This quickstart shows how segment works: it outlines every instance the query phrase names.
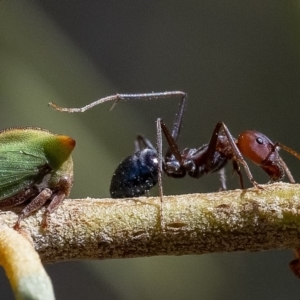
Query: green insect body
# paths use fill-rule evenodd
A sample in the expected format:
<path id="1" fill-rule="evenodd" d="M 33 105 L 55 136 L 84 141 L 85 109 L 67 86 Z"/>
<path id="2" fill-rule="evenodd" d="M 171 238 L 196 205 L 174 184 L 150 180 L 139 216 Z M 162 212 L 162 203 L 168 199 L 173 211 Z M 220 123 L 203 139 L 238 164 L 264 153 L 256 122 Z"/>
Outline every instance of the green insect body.
<path id="1" fill-rule="evenodd" d="M 43 221 L 43 225 L 46 225 L 47 215 L 54 211 L 70 192 L 73 182 L 73 163 L 71 155 L 76 143 L 73 139 L 67 136 L 54 134 L 39 128 L 12 128 L 0 131 L 0 208 L 4 208 L 18 205 L 30 199 L 29 204 L 23 209 L 14 228 L 20 227 L 21 220 L 40 208 L 49 200 L 51 200 L 45 212 Z"/>

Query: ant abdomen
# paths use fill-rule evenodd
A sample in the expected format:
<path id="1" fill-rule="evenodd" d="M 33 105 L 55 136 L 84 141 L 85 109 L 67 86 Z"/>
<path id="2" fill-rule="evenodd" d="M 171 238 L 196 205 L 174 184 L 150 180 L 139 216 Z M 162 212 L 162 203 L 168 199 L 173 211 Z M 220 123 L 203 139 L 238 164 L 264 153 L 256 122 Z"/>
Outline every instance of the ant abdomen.
<path id="1" fill-rule="evenodd" d="M 120 198 L 137 197 L 145 195 L 151 188 L 157 184 L 158 178 L 158 167 L 157 150 L 147 148 L 136 152 L 131 156 L 128 157 L 121 162 L 114 173 L 111 182 L 110 189 L 110 193 L 112 198 Z"/>

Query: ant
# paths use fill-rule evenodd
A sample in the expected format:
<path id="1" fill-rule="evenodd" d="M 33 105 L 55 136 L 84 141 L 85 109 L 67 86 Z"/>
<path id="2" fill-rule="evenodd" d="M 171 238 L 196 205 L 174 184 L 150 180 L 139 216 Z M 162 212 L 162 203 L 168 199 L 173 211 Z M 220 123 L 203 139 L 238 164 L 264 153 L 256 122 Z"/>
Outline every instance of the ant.
<path id="1" fill-rule="evenodd" d="M 295 183 L 294 178 L 279 153 L 280 148 L 300 159 L 300 154 L 288 147 L 280 143 L 274 143 L 265 135 L 254 130 L 243 131 L 236 139 L 232 136 L 224 122 L 217 122 L 209 142 L 196 149 L 185 148 L 180 152 L 177 142 L 180 133 L 187 97 L 186 93 L 178 91 L 169 92 L 140 94 L 118 94 L 100 99 L 81 108 L 62 108 L 53 103 L 49 103 L 55 110 L 70 112 L 83 112 L 101 103 L 109 101 L 115 101 L 111 109 L 121 100 L 140 99 L 154 99 L 180 96 L 181 99 L 171 132 L 161 118 L 156 120 L 157 138 L 157 150 L 148 139 L 140 135 L 136 137 L 134 154 L 124 159 L 118 166 L 113 175 L 110 187 L 111 198 L 119 198 L 136 197 L 144 195 L 154 186 L 158 183 L 161 202 L 163 193 L 162 184 L 162 173 L 175 178 L 181 178 L 188 175 L 194 178 L 201 178 L 204 174 L 220 172 L 221 190 L 227 190 L 224 168 L 228 161 L 232 161 L 234 171 L 238 174 L 241 188 L 244 189 L 243 177 L 239 166 L 243 165 L 246 175 L 255 188 L 263 189 L 255 180 L 243 156 L 247 157 L 254 163 L 263 169 L 270 176 L 270 182 L 281 180 L 287 175 L 291 183 Z M 164 158 L 162 154 L 162 132 L 168 142 L 168 148 Z"/>

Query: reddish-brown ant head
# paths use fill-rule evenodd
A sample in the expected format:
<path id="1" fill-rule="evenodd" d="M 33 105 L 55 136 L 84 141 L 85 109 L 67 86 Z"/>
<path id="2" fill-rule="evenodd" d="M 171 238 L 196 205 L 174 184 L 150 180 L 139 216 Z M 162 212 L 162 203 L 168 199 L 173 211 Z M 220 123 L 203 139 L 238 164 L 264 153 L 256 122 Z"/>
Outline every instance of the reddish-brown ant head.
<path id="1" fill-rule="evenodd" d="M 271 180 L 275 181 L 283 178 L 284 174 L 284 171 L 281 164 L 277 147 L 268 137 L 261 133 L 254 130 L 246 130 L 240 134 L 238 138 L 237 145 L 242 154 L 248 158 L 253 162 L 263 168 L 266 173 L 271 177 Z"/>
<path id="2" fill-rule="evenodd" d="M 242 154 L 250 159 L 258 165 L 262 165 L 269 155 L 272 150 L 274 151 L 274 145 L 270 139 L 263 134 L 254 130 L 247 130 L 242 132 L 238 137 L 237 145 Z"/>

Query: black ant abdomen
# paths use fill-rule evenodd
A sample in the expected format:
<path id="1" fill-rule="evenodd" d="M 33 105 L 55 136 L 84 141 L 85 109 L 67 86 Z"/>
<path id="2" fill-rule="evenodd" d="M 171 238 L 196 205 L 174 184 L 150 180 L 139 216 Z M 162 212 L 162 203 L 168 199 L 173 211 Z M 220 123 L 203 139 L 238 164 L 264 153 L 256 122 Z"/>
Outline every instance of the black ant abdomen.
<path id="1" fill-rule="evenodd" d="M 145 195 L 151 188 L 157 184 L 158 180 L 158 163 L 157 152 L 150 142 L 142 136 L 138 136 L 136 144 L 136 152 L 132 155 L 123 160 L 119 165 L 115 171 L 112 178 L 110 188 L 110 193 L 112 198 L 120 198 L 137 197 Z M 140 147 L 145 148 L 140 150 Z"/>

